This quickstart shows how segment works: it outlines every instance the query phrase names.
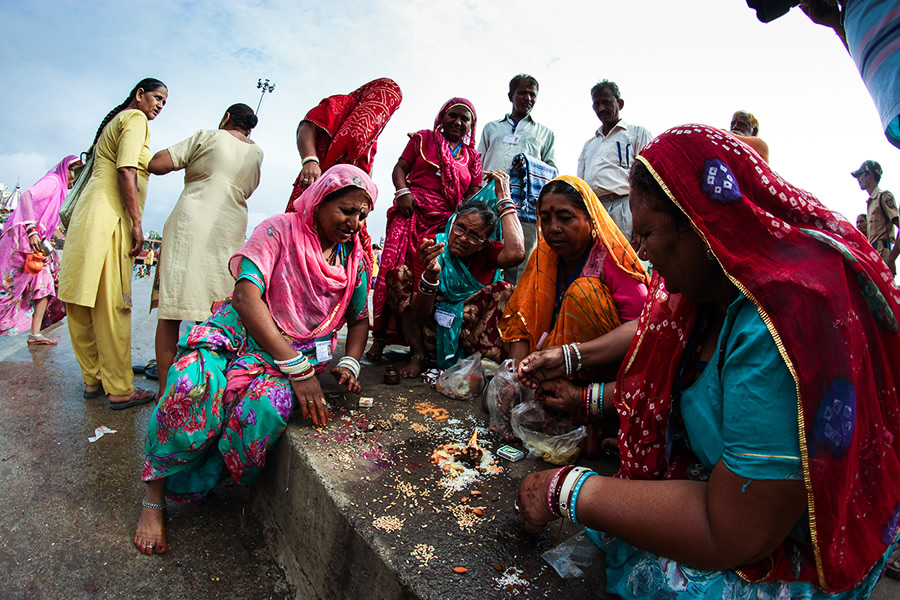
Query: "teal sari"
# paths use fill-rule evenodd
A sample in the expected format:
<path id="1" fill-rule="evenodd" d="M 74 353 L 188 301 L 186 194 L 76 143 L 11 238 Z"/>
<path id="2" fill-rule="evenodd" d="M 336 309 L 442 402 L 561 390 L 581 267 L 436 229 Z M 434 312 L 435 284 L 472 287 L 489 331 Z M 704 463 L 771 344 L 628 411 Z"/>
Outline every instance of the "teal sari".
<path id="1" fill-rule="evenodd" d="M 436 334 L 436 361 L 438 368 L 445 369 L 453 365 L 462 357 L 459 344 L 465 300 L 483 288 L 484 284 L 473 277 L 465 263 L 448 251 L 449 234 L 457 217 L 455 213 L 449 220 L 444 232 L 436 235 L 436 242 L 445 244 L 445 249 L 438 258 L 441 269 L 439 295 L 444 299 L 435 302 L 435 311 L 437 323 Z M 493 185 L 487 185 L 471 199 L 482 201 L 496 212 L 497 200 Z M 502 241 L 502 232 L 498 222 L 497 230 L 489 239 L 493 241 Z M 502 270 L 497 269 L 492 279 L 492 283 L 502 279 Z"/>

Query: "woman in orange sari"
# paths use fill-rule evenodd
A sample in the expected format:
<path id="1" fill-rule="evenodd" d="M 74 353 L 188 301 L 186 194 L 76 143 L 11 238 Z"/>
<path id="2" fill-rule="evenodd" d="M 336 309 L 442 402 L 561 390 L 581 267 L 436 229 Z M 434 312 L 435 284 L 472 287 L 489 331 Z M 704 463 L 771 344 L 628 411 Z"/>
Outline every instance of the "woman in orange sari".
<path id="1" fill-rule="evenodd" d="M 629 324 L 639 316 L 647 293 L 647 275 L 633 250 L 588 185 L 578 177 L 560 176 L 544 186 L 538 201 L 539 240 L 500 323 L 503 340 L 510 344 L 509 358 L 520 360 L 532 351 L 556 346 L 559 353 L 567 352 L 572 360 L 570 375 L 580 365 L 586 365 L 577 345 L 615 331 L 616 340 L 605 359 L 592 364 L 610 363 L 617 369 L 633 335 L 634 326 Z M 566 351 L 561 348 L 565 345 L 575 345 Z"/>

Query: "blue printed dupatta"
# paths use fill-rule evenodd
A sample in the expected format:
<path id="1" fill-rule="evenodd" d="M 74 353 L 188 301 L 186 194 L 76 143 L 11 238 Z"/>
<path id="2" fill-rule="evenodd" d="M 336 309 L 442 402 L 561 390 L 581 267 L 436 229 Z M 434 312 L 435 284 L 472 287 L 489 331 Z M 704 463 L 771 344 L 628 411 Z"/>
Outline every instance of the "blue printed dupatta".
<path id="1" fill-rule="evenodd" d="M 435 309 L 453 315 L 448 327 L 438 323 L 436 334 L 436 361 L 438 368 L 444 369 L 456 363 L 461 356 L 459 344 L 465 300 L 484 287 L 482 283 L 472 276 L 467 266 L 447 249 L 450 231 L 456 219 L 455 213 L 448 222 L 444 232 L 436 235 L 436 242 L 445 244 L 445 249 L 438 258 L 441 269 L 439 294 L 443 299 L 435 302 Z M 495 212 L 497 200 L 493 185 L 489 184 L 470 199 L 484 202 Z M 502 241 L 502 232 L 498 222 L 495 234 L 488 239 L 494 241 Z M 496 282 L 502 278 L 502 271 L 497 269 L 491 282 Z"/>

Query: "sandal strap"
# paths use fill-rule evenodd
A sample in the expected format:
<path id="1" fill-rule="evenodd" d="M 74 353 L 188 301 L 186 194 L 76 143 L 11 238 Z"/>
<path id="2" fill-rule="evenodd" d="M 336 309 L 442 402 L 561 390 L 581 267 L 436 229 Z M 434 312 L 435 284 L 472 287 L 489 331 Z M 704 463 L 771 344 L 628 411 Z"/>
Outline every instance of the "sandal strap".
<path id="1" fill-rule="evenodd" d="M 141 503 L 144 508 L 155 510 L 163 510 L 167 507 L 166 503 L 159 504 L 151 503 L 144 498 Z"/>

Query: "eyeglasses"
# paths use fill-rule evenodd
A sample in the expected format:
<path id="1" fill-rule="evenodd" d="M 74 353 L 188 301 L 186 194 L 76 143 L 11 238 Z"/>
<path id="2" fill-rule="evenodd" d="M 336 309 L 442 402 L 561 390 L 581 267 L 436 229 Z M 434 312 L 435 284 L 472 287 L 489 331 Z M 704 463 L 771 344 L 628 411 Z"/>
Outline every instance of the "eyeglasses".
<path id="1" fill-rule="evenodd" d="M 485 240 L 479 237 L 473 232 L 458 224 L 454 224 L 450 231 L 457 236 L 462 237 L 469 243 L 473 245 L 483 244 Z"/>

